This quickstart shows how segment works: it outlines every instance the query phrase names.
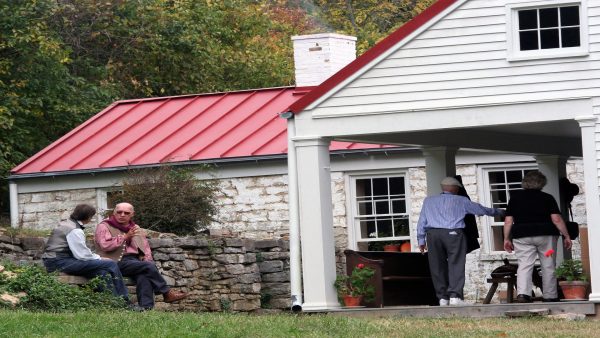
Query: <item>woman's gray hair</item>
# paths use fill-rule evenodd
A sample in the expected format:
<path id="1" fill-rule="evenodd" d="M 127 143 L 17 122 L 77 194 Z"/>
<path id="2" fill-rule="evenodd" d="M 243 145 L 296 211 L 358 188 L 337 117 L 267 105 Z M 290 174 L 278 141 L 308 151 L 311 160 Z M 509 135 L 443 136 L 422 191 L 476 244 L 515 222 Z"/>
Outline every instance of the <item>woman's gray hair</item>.
<path id="1" fill-rule="evenodd" d="M 522 181 L 522 188 L 525 189 L 529 189 L 540 190 L 546 185 L 547 181 L 547 179 L 545 175 L 536 169 L 535 171 L 531 171 L 527 173 L 524 177 Z"/>

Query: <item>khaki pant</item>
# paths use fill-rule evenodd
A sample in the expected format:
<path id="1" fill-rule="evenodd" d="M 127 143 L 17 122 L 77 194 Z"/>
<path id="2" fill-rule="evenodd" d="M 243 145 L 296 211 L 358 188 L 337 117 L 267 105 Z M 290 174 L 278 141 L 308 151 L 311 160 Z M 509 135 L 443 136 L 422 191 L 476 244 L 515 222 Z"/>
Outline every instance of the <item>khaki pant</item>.
<path id="1" fill-rule="evenodd" d="M 517 286 L 518 294 L 531 295 L 533 287 L 532 278 L 532 272 L 537 258 L 539 258 L 542 273 L 543 291 L 543 298 L 547 299 L 558 298 L 556 277 L 554 273 L 555 269 L 557 242 L 558 236 L 537 236 L 533 237 L 525 237 L 513 239 L 514 251 L 518 260 L 517 281 Z M 546 258 L 546 254 L 551 248 L 555 253 Z"/>

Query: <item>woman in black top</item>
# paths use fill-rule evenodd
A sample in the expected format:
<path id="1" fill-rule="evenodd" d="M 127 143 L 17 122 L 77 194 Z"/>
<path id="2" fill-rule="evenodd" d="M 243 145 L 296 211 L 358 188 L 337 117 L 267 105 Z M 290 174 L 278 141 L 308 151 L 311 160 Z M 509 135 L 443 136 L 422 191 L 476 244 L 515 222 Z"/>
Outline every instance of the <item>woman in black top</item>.
<path id="1" fill-rule="evenodd" d="M 532 280 L 532 272 L 536 259 L 539 258 L 542 270 L 543 292 L 543 301 L 558 301 L 557 284 L 554 272 L 555 268 L 555 257 L 554 252 L 556 248 L 558 236 L 562 234 L 564 247 L 570 249 L 572 244 L 558 206 L 555 200 L 551 195 L 541 191 L 547 181 L 546 177 L 539 171 L 531 171 L 526 174 L 522 182 L 523 190 L 511 192 L 511 197 L 507 207 L 504 228 L 504 249 L 509 253 L 514 250 L 518 260 L 517 283 L 518 294 L 517 301 L 524 303 L 531 302 Z"/>

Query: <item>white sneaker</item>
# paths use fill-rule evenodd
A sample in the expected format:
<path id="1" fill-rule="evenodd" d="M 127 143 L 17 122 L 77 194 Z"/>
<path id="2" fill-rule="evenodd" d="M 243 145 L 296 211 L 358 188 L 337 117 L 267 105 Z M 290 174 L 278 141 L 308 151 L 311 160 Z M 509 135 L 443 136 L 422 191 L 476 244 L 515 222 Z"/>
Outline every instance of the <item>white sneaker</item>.
<path id="1" fill-rule="evenodd" d="M 454 306 L 468 305 L 462 299 L 455 297 L 451 297 L 449 300 L 449 305 Z"/>
<path id="2" fill-rule="evenodd" d="M 447 306 L 449 305 L 449 301 L 446 299 L 440 299 L 439 302 L 439 306 Z"/>

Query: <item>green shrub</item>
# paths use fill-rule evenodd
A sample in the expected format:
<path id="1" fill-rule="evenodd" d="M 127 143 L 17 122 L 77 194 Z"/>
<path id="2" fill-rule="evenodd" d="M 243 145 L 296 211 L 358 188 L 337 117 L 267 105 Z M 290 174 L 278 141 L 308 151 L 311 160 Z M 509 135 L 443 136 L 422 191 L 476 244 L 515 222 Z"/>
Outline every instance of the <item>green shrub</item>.
<path id="1" fill-rule="evenodd" d="M 216 212 L 216 207 L 214 203 L 217 186 L 215 180 L 200 180 L 195 177 L 192 170 L 208 170 L 207 166 L 196 166 L 192 168 L 186 168 L 171 166 L 160 166 L 162 167 L 130 170 L 123 182 L 122 192 L 114 197 L 116 202 L 129 202 L 135 207 L 135 222 L 144 228 L 156 231 L 174 233 L 178 235 L 197 234 L 198 231 L 203 231 L 211 223 Z"/>
<path id="2" fill-rule="evenodd" d="M 16 277 L 10 279 L 0 273 L 0 291 L 4 291 L 13 293 L 24 292 L 27 294 L 17 306 L 21 308 L 30 310 L 58 312 L 91 309 L 104 309 L 123 308 L 126 304 L 121 298 L 113 296 L 109 291 L 101 292 L 93 292 L 103 281 L 100 279 L 93 279 L 86 285 L 82 287 L 77 287 L 60 282 L 55 278 L 55 274 L 48 274 L 43 267 L 34 265 L 16 266 L 8 264 L 4 266 L 9 271 L 16 273 Z"/>

